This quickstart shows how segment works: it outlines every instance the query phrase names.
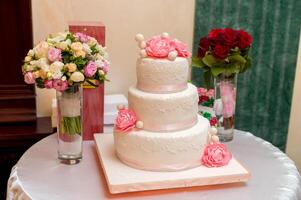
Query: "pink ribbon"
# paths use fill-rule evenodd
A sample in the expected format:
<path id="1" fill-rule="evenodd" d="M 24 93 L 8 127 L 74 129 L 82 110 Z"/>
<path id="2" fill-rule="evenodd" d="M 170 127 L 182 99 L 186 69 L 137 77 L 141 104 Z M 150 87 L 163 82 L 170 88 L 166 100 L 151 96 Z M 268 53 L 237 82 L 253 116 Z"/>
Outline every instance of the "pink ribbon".
<path id="1" fill-rule="evenodd" d="M 186 82 L 178 84 L 166 85 L 159 85 L 147 84 L 139 82 L 137 84 L 137 88 L 143 91 L 150 92 L 160 93 L 164 93 L 180 91 L 185 90 L 187 88 L 187 84 Z"/>
<path id="2" fill-rule="evenodd" d="M 144 123 L 143 129 L 145 130 L 154 131 L 159 131 L 157 132 L 166 131 L 176 131 L 181 130 L 192 127 L 193 126 L 197 123 L 197 117 L 193 117 L 195 118 L 189 119 L 189 120 L 176 123 L 171 124 L 157 125 L 159 124 Z"/>

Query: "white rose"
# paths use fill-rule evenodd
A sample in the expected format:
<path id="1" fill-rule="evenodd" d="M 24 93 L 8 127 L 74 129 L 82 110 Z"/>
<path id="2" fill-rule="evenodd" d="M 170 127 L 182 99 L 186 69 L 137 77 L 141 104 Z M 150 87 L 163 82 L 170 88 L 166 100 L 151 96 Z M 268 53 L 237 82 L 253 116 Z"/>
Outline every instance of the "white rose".
<path id="1" fill-rule="evenodd" d="M 46 58 L 41 58 L 36 62 L 36 66 L 45 71 L 46 72 L 50 71 L 49 70 L 49 65 Z"/>
<path id="2" fill-rule="evenodd" d="M 90 48 L 88 44 L 84 43 L 83 45 L 83 49 L 87 54 L 91 54 L 92 50 Z"/>
<path id="3" fill-rule="evenodd" d="M 47 55 L 49 46 L 47 42 L 44 41 L 40 42 L 36 47 L 35 46 L 33 50 L 36 58 L 40 58 L 48 56 Z"/>
<path id="4" fill-rule="evenodd" d="M 34 55 L 34 51 L 32 49 L 28 51 L 27 56 L 33 57 Z"/>
<path id="5" fill-rule="evenodd" d="M 88 44 L 90 47 L 96 44 L 97 44 L 97 40 L 96 39 L 91 37 L 89 41 L 88 40 Z"/>
<path id="6" fill-rule="evenodd" d="M 28 62 L 32 60 L 32 57 L 28 56 L 26 56 L 24 60 L 26 62 Z"/>
<path id="7" fill-rule="evenodd" d="M 63 74 L 62 71 L 64 64 L 62 62 L 56 61 L 50 65 L 49 70 L 52 74 L 52 77 L 55 79 L 59 79 L 61 78 Z"/>
<path id="8" fill-rule="evenodd" d="M 67 49 L 70 44 L 71 46 L 71 41 L 69 38 L 68 40 L 61 42 L 57 44 L 56 43 L 56 47 L 62 49 L 62 50 L 66 50 Z"/>
<path id="9" fill-rule="evenodd" d="M 62 32 L 55 34 L 48 38 L 47 41 L 47 42 L 54 43 L 60 43 L 60 42 L 65 40 L 67 36 L 68 33 L 66 32 Z"/>
<path id="10" fill-rule="evenodd" d="M 73 75 L 70 76 L 70 80 L 74 81 L 75 82 L 80 82 L 84 81 L 84 76 L 81 72 L 77 71 L 71 74 Z"/>
<path id="11" fill-rule="evenodd" d="M 83 48 L 82 43 L 78 42 L 75 42 L 71 44 L 71 49 L 75 51 L 81 51 Z"/>

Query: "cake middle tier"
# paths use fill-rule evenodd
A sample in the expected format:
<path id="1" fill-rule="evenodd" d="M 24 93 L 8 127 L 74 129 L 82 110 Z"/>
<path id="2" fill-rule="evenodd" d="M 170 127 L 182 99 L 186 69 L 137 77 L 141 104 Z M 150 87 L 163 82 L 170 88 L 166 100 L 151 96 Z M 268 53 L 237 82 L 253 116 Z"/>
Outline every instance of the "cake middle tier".
<path id="1" fill-rule="evenodd" d="M 144 92 L 138 89 L 134 86 L 130 87 L 128 96 L 129 104 L 129 108 L 133 110 L 137 114 L 138 120 L 143 122 L 143 129 L 151 131 L 175 131 L 192 127 L 197 122 L 198 102 L 198 97 L 197 88 L 193 85 L 189 83 L 187 88 L 183 91 L 174 93 L 166 94 L 157 94 Z"/>

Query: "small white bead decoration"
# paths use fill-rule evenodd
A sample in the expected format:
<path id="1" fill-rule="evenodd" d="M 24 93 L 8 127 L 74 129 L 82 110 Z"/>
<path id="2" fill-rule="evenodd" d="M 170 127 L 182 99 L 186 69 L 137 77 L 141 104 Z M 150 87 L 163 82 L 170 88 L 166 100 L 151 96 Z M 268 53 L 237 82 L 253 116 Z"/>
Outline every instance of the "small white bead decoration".
<path id="1" fill-rule="evenodd" d="M 118 110 L 121 110 L 125 108 L 126 107 L 122 104 L 119 104 L 117 107 Z"/>
<path id="2" fill-rule="evenodd" d="M 212 137 L 211 135 L 211 141 L 214 143 L 218 143 L 219 141 L 219 137 L 217 135 L 213 135 Z"/>
<path id="3" fill-rule="evenodd" d="M 177 55 L 177 51 L 171 51 L 168 55 L 168 59 L 172 61 L 174 61 L 176 59 Z"/>
<path id="4" fill-rule="evenodd" d="M 143 58 L 147 57 L 147 54 L 145 50 L 143 48 L 140 52 L 140 57 Z"/>
<path id="5" fill-rule="evenodd" d="M 215 127 L 211 127 L 209 132 L 213 135 L 216 135 L 218 131 L 217 130 Z"/>
<path id="6" fill-rule="evenodd" d="M 146 42 L 145 41 L 141 41 L 139 44 L 139 46 L 142 50 L 143 49 L 146 47 Z"/>
<path id="7" fill-rule="evenodd" d="M 137 35 L 136 33 L 135 40 L 138 42 L 140 42 L 144 40 L 144 36 L 140 33 L 138 33 Z"/>
<path id="8" fill-rule="evenodd" d="M 163 32 L 161 35 L 161 37 L 166 38 L 170 37 L 168 36 L 170 35 L 166 32 Z"/>
<path id="9" fill-rule="evenodd" d="M 143 128 L 143 122 L 141 121 L 137 121 L 136 124 L 136 128 L 141 129 Z"/>

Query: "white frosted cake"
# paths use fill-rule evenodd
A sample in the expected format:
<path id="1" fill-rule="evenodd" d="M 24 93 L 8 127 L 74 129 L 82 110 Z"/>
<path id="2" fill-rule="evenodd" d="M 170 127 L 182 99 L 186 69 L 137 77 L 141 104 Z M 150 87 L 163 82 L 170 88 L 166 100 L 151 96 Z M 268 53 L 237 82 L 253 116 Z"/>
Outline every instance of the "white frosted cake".
<path id="1" fill-rule="evenodd" d="M 130 87 L 128 95 L 129 108 L 119 107 L 119 115 L 115 121 L 114 138 L 116 153 L 120 160 L 131 167 L 145 170 L 158 171 L 175 171 L 188 169 L 201 165 L 201 157 L 204 149 L 208 141 L 208 133 L 210 126 L 209 121 L 198 114 L 198 95 L 197 88 L 193 85 L 187 82 L 188 78 L 189 66 L 187 59 L 190 55 L 186 48 L 185 44 L 177 40 L 173 40 L 164 32 L 161 36 L 155 36 L 145 43 L 143 35 L 139 34 L 135 37 L 141 50 L 140 57 L 137 61 L 137 85 Z"/>

